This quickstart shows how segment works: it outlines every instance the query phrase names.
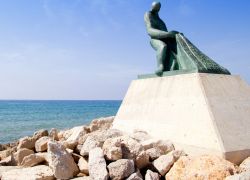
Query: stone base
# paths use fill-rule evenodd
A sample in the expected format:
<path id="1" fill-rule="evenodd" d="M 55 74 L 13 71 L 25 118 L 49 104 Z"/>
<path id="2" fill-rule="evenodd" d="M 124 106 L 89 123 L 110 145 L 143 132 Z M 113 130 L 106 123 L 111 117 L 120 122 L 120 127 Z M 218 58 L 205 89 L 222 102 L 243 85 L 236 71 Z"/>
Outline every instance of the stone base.
<path id="1" fill-rule="evenodd" d="M 186 74 L 154 78 L 134 80 L 131 84 L 119 110 L 114 121 L 113 128 L 119 129 L 126 132 L 132 132 L 135 130 L 142 130 L 146 131 L 154 137 L 162 139 L 168 139 L 174 142 L 176 147 L 184 149 L 188 154 L 193 155 L 207 153 L 216 154 L 224 157 L 228 160 L 237 164 L 250 155 L 250 87 L 238 76 L 212 74 L 194 73 L 192 74 Z"/>

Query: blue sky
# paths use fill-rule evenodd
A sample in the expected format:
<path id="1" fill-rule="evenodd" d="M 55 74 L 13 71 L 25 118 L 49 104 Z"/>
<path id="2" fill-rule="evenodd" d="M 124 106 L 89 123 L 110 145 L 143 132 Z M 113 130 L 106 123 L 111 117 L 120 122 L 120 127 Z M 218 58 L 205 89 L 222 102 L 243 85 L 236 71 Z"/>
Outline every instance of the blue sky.
<path id="1" fill-rule="evenodd" d="M 0 0 L 0 99 L 122 99 L 125 94 L 131 80 L 136 79 L 138 74 L 150 73 L 154 71 L 156 64 L 155 53 L 149 44 L 149 38 L 146 33 L 143 18 L 145 11 L 149 10 L 152 0 Z M 161 18 L 165 21 L 169 30 L 177 30 L 182 32 L 202 51 L 217 62 L 230 70 L 234 74 L 239 75 L 250 84 L 250 0 L 236 0 L 162 0 Z"/>

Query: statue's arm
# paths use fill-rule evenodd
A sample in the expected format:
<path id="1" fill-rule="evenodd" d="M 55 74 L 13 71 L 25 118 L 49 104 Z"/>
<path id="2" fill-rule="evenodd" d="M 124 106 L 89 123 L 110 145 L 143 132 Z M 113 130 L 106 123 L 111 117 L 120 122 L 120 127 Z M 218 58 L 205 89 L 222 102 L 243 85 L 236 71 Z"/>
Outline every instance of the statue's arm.
<path id="1" fill-rule="evenodd" d="M 165 31 L 157 29 L 156 29 L 153 27 L 152 26 L 149 15 L 150 14 L 146 13 L 144 18 L 146 25 L 147 31 L 150 37 L 156 39 L 160 39 L 165 38 L 174 37 L 174 34 L 170 32 Z"/>

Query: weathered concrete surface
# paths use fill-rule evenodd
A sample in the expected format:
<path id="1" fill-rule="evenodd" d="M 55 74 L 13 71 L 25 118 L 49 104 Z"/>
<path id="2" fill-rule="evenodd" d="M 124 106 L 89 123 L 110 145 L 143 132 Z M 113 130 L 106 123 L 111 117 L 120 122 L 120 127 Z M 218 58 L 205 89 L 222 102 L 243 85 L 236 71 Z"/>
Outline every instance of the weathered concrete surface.
<path id="1" fill-rule="evenodd" d="M 160 139 L 168 139 L 174 142 L 175 147 L 184 149 L 189 154 L 196 154 L 209 153 L 224 156 L 226 159 L 238 164 L 250 154 L 250 145 L 249 141 L 250 137 L 250 86 L 243 81 L 239 76 L 197 73 L 187 74 L 146 79 L 134 80 L 131 84 L 113 123 L 113 128 L 132 133 L 135 130 L 142 130 L 146 131 L 151 135 Z"/>

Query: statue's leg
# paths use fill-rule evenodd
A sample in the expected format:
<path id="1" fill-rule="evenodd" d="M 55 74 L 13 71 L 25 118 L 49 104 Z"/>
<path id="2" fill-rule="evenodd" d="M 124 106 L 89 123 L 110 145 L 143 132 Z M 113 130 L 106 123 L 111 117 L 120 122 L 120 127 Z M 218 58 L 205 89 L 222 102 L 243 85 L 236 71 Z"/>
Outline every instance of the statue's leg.
<path id="1" fill-rule="evenodd" d="M 157 69 L 155 73 L 158 75 L 161 75 L 163 73 L 164 69 L 165 65 L 166 67 L 166 61 L 165 63 L 166 58 L 167 48 L 167 44 L 164 42 L 160 40 L 155 39 L 151 39 L 151 41 L 150 42 L 152 47 L 156 50 L 157 56 Z"/>

